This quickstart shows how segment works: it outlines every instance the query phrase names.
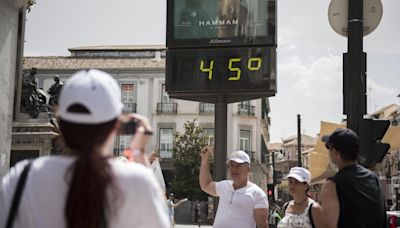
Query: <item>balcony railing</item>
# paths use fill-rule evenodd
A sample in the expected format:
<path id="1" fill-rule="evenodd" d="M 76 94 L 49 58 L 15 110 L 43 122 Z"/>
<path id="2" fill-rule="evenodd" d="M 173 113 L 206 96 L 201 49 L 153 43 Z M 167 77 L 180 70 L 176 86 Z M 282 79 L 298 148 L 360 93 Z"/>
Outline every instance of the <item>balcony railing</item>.
<path id="1" fill-rule="evenodd" d="M 215 105 L 210 103 L 199 103 L 199 113 L 214 113 L 215 111 Z"/>
<path id="2" fill-rule="evenodd" d="M 123 105 L 123 112 L 126 113 L 136 113 L 137 111 L 136 106 L 137 108 L 137 104 L 135 103 L 123 103 L 124 107 Z"/>
<path id="3" fill-rule="evenodd" d="M 248 115 L 255 116 L 255 106 L 251 105 L 249 105 L 239 104 L 238 107 L 238 114 L 241 115 Z"/>
<path id="4" fill-rule="evenodd" d="M 176 114 L 177 112 L 177 103 L 157 103 L 157 113 L 170 114 Z"/>
<path id="5" fill-rule="evenodd" d="M 157 149 L 156 152 L 158 155 L 158 157 L 165 161 L 172 160 L 173 160 L 173 150 L 171 149 Z"/>

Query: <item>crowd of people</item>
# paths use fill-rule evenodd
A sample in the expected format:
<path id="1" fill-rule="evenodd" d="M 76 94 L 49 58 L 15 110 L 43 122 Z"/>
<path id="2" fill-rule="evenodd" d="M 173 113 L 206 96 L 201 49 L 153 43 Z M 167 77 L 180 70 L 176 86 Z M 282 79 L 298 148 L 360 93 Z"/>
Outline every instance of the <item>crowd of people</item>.
<path id="1" fill-rule="evenodd" d="M 188 199 L 175 202 L 172 193 L 166 200 L 166 189 L 156 153 L 149 158 L 145 151 L 153 130 L 147 118 L 137 114 L 122 114 L 121 91 L 113 76 L 101 71 L 92 69 L 76 72 L 62 87 L 58 102 L 56 114 L 62 137 L 72 154 L 38 158 L 31 161 L 22 161 L 12 168 L 0 182 L 0 227 L 31 228 L 63 227 L 70 228 L 145 227 L 174 227 L 174 209 Z M 386 228 L 386 215 L 384 198 L 377 175 L 357 164 L 357 159 L 359 152 L 359 138 L 353 131 L 341 128 L 321 138 L 328 150 L 331 161 L 338 169 L 337 174 L 326 181 L 322 188 L 320 204 L 308 196 L 311 182 L 311 174 L 307 169 L 300 167 L 293 167 L 287 176 L 289 193 L 293 199 L 285 204 L 280 212 L 274 211 L 273 216 L 277 218 L 277 227 L 282 228 L 341 227 Z M 206 147 L 200 151 L 201 160 L 199 176 L 199 184 L 202 190 L 212 196 L 220 198 L 213 227 L 218 228 L 264 228 L 269 227 L 269 204 L 267 194 L 249 179 L 251 161 L 247 153 L 243 151 L 232 152 L 227 162 L 230 180 L 214 181 L 210 172 L 210 163 L 213 152 L 213 147 Z M 114 159 L 110 149 L 120 127 L 129 121 L 134 121 L 136 129 L 124 158 Z"/>

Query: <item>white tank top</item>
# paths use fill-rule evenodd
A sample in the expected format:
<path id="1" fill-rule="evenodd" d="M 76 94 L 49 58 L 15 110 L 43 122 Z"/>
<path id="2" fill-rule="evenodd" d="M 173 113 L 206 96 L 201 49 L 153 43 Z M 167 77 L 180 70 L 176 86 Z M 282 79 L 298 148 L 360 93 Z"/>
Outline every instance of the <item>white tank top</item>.
<path id="1" fill-rule="evenodd" d="M 301 214 L 295 214 L 289 213 L 287 212 L 289 207 L 289 206 L 293 205 L 293 201 L 290 201 L 288 207 L 286 208 L 285 215 L 279 222 L 277 226 L 277 228 L 312 228 L 312 226 L 309 217 L 308 212 L 310 204 L 313 203 L 313 200 L 308 199 L 308 204 L 307 206 Z"/>

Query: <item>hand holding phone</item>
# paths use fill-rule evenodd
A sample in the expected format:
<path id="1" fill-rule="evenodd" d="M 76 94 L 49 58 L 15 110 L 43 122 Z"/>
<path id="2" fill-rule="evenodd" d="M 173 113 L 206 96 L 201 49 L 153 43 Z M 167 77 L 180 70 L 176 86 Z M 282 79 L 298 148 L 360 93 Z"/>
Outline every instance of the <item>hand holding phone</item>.
<path id="1" fill-rule="evenodd" d="M 128 115 L 121 117 L 121 121 L 122 125 L 120 128 L 120 133 L 126 133 L 132 135 L 132 139 L 131 139 L 129 152 L 131 153 L 131 156 L 135 162 L 141 163 L 149 167 L 149 161 L 148 157 L 145 153 L 145 149 L 151 135 L 152 135 L 152 131 L 151 127 L 147 118 L 143 116 L 138 114 L 133 113 Z"/>
<path id="2" fill-rule="evenodd" d="M 146 117 L 143 116 L 138 114 L 128 114 L 130 115 L 122 116 L 120 120 L 120 125 L 118 133 L 121 135 L 134 135 L 139 128 L 141 129 L 140 133 L 141 132 L 147 135 L 152 135 L 152 131 L 149 123 Z"/>

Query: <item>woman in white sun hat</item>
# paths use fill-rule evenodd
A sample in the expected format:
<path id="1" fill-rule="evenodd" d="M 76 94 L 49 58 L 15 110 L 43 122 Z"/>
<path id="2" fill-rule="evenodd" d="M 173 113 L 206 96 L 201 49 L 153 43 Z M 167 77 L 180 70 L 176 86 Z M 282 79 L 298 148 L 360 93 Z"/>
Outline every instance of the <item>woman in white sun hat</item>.
<path id="1" fill-rule="evenodd" d="M 289 194 L 294 198 L 284 205 L 284 216 L 279 222 L 277 228 L 318 228 L 322 227 L 322 210 L 319 204 L 312 199 L 308 197 L 307 193 L 310 187 L 311 178 L 311 174 L 307 169 L 300 167 L 293 167 L 290 171 L 286 178 L 289 184 Z"/>

